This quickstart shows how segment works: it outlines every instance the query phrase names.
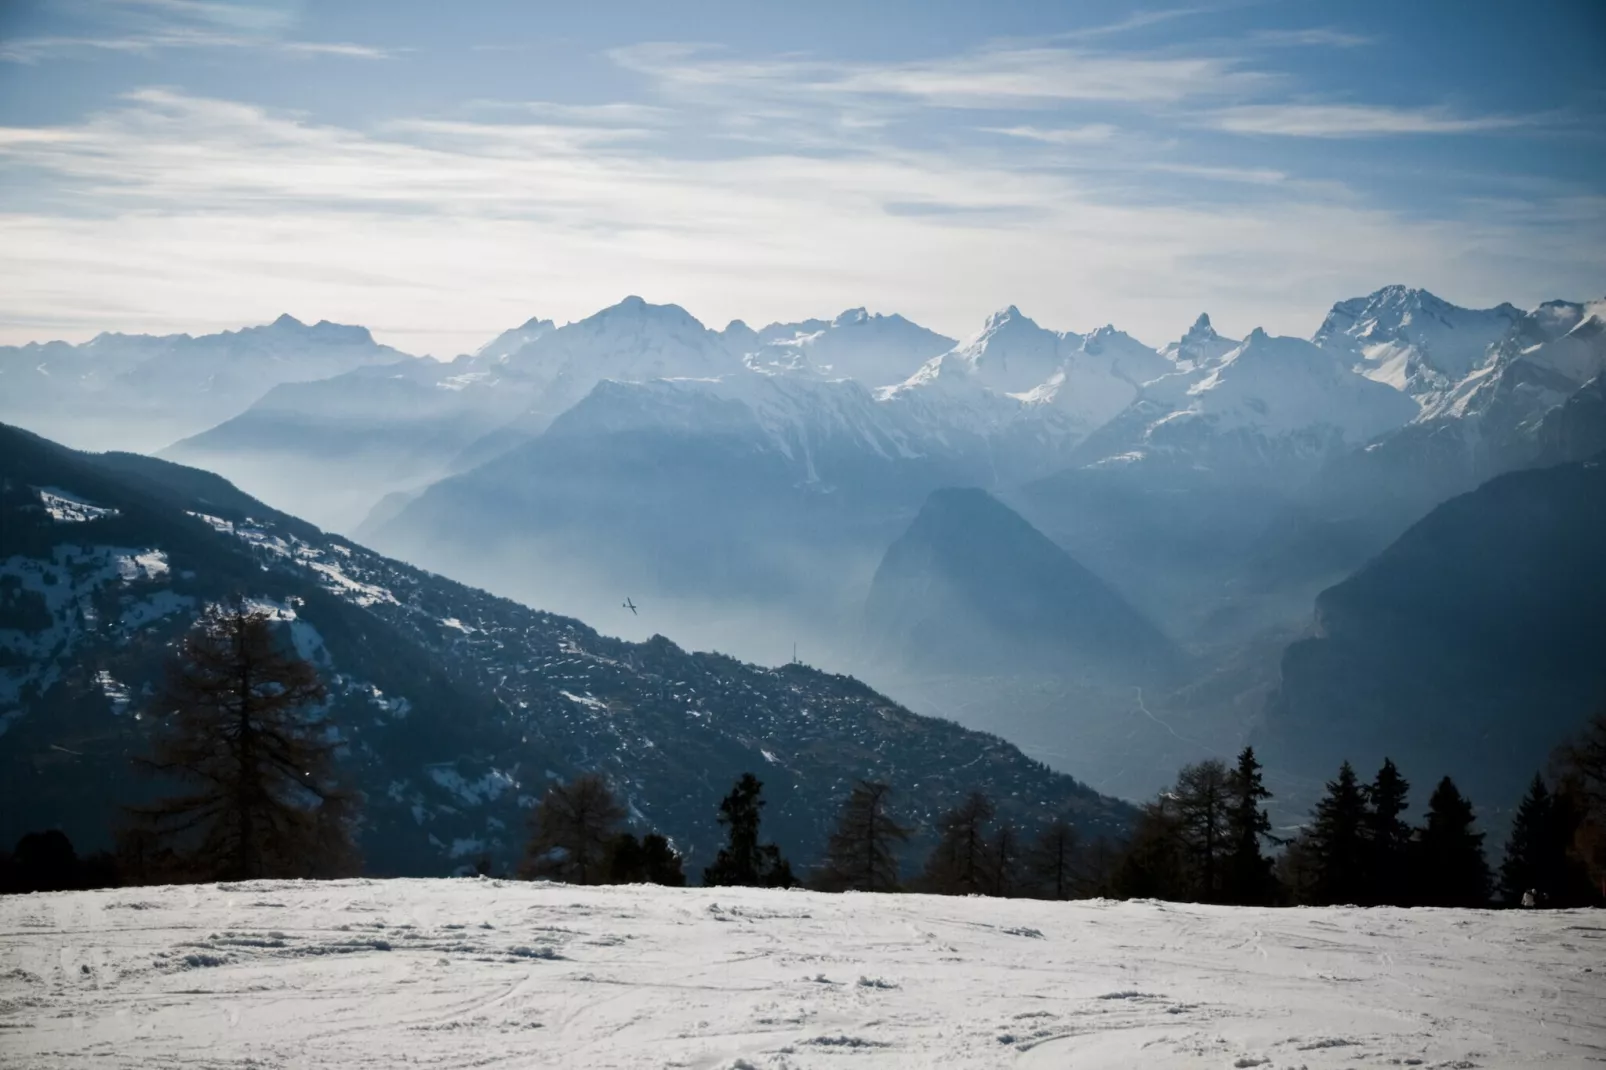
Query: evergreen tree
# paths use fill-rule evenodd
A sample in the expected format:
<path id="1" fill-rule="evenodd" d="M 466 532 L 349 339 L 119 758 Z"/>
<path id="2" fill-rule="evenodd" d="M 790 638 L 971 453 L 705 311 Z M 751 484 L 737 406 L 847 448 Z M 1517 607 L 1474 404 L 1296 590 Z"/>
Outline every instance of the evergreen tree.
<path id="1" fill-rule="evenodd" d="M 1416 858 L 1413 902 L 1421 905 L 1445 907 L 1479 907 L 1487 905 L 1491 878 L 1482 847 L 1484 833 L 1471 831 L 1475 818 L 1471 803 L 1462 796 L 1450 778 L 1445 776 L 1436 788 L 1430 800 L 1424 826 L 1418 830 L 1415 848 Z"/>
<path id="2" fill-rule="evenodd" d="M 1558 904 L 1566 892 L 1567 838 L 1558 825 L 1558 808 L 1541 775 L 1536 773 L 1514 819 L 1500 869 L 1499 887 L 1501 900 L 1508 906 L 1520 905 L 1526 892 L 1533 891 L 1544 906 Z"/>
<path id="3" fill-rule="evenodd" d="M 166 683 L 158 703 L 152 754 L 137 761 L 146 771 L 194 784 L 192 792 L 168 797 L 132 811 L 159 844 L 182 852 L 188 870 L 199 879 L 241 880 L 266 877 L 337 876 L 357 871 L 354 830 L 358 797 L 338 785 L 334 755 L 339 743 L 330 738 L 327 722 L 310 711 L 326 697 L 313 665 L 283 649 L 268 615 L 236 604 L 209 606 L 169 663 Z"/>
<path id="4" fill-rule="evenodd" d="M 1021 882 L 1021 858 L 1020 837 L 1014 826 L 1006 822 L 999 825 L 994 833 L 988 851 L 991 867 L 988 894 L 1001 898 L 1017 895 Z"/>
<path id="5" fill-rule="evenodd" d="M 626 832 L 616 835 L 611 844 L 607 866 L 607 884 L 652 884 L 670 886 L 684 886 L 685 878 L 681 856 L 673 848 L 665 837 L 657 833 L 650 833 L 639 840 L 633 833 Z"/>
<path id="6" fill-rule="evenodd" d="M 532 815 L 532 833 L 521 872 L 528 877 L 583 885 L 602 884 L 608 879 L 617 830 L 626 815 L 602 775 L 589 772 L 568 783 L 551 784 Z"/>
<path id="7" fill-rule="evenodd" d="M 1274 862 L 1274 877 L 1280 896 L 1279 902 L 1284 905 L 1314 904 L 1318 901 L 1317 887 L 1319 874 L 1310 834 L 1307 830 L 1289 842 Z"/>
<path id="8" fill-rule="evenodd" d="M 815 881 L 817 887 L 825 891 L 891 892 L 899 889 L 899 866 L 895 849 L 909 839 L 910 830 L 896 822 L 888 812 L 889 786 L 885 782 L 860 780 L 854 787 L 840 809 L 837 826 L 828 843 L 824 860 Z"/>
<path id="9" fill-rule="evenodd" d="M 648 883 L 664 886 L 683 887 L 686 883 L 682 856 L 674 848 L 666 837 L 654 831 L 643 837 L 641 851 L 643 879 Z"/>
<path id="10" fill-rule="evenodd" d="M 1224 901 L 1241 905 L 1259 905 L 1271 902 L 1275 885 L 1271 860 L 1262 853 L 1262 840 L 1273 840 L 1269 817 L 1261 804 L 1273 795 L 1264 786 L 1261 766 L 1251 747 L 1246 746 L 1240 754 L 1230 780 L 1226 830 L 1227 840 L 1224 873 Z"/>
<path id="11" fill-rule="evenodd" d="M 1409 783 L 1387 757 L 1366 792 L 1368 812 L 1365 828 L 1367 847 L 1366 855 L 1367 903 L 1405 906 L 1409 893 L 1411 856 L 1413 831 L 1403 816 L 1408 808 Z"/>
<path id="12" fill-rule="evenodd" d="M 1188 878 L 1184 885 L 1173 890 L 1174 896 L 1206 902 L 1218 902 L 1222 891 L 1224 865 L 1231 841 L 1229 822 L 1231 798 L 1231 775 L 1224 764 L 1216 758 L 1186 765 L 1179 774 L 1173 792 L 1175 811 L 1188 869 Z"/>
<path id="13" fill-rule="evenodd" d="M 796 883 L 789 862 L 782 857 L 776 844 L 759 844 L 761 810 L 765 803 L 761 797 L 762 783 L 751 773 L 744 773 L 720 805 L 719 822 L 727 828 L 728 842 L 719 852 L 715 862 L 704 870 L 704 884 L 710 886 L 734 886 L 789 887 Z"/>
<path id="14" fill-rule="evenodd" d="M 1112 892 L 1121 898 L 1185 899 L 1192 887 L 1181 822 L 1173 795 L 1162 794 L 1159 798 L 1142 806 L 1131 837 L 1112 877 Z"/>
<path id="15" fill-rule="evenodd" d="M 1060 818 L 1043 827 L 1026 853 L 1026 869 L 1032 880 L 1032 891 L 1038 896 L 1054 900 L 1069 900 L 1076 893 L 1078 882 L 1078 837 L 1075 829 L 1067 820 Z"/>
<path id="16" fill-rule="evenodd" d="M 939 840 L 928 859 L 921 881 L 924 890 L 938 894 L 958 895 L 987 894 L 994 883 L 994 869 L 990 847 L 990 825 L 995 813 L 991 799 L 979 792 L 972 792 L 961 805 L 947 812 L 939 822 Z"/>
<path id="17" fill-rule="evenodd" d="M 1354 904 L 1364 902 L 1366 889 L 1364 874 L 1366 851 L 1364 832 L 1369 817 L 1364 796 L 1351 764 L 1346 760 L 1342 765 L 1337 780 L 1327 783 L 1327 794 L 1318 802 L 1307 836 L 1307 844 L 1314 872 L 1311 892 L 1313 901 L 1319 904 Z"/>
<path id="18" fill-rule="evenodd" d="M 1115 885 L 1116 877 L 1124 853 L 1122 845 L 1101 834 L 1094 840 L 1081 859 L 1082 874 L 1077 890 L 1082 895 L 1113 897 L 1117 894 Z"/>

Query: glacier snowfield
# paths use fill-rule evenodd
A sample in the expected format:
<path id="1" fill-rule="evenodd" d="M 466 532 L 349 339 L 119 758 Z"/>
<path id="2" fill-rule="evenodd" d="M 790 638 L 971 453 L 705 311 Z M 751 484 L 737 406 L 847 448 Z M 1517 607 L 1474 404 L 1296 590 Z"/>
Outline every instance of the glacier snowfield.
<path id="1" fill-rule="evenodd" d="M 1073 903 L 719 889 L 599 888 L 463 879 L 254 883 L 13 896 L 0 900 L 0 1064 L 10 1067 L 684 1067 L 702 1070 L 904 1067 L 1434 1067 L 1587 1067 L 1606 1061 L 1606 915 L 1596 912 L 1310 909 L 1268 910 L 1095 900 Z"/>

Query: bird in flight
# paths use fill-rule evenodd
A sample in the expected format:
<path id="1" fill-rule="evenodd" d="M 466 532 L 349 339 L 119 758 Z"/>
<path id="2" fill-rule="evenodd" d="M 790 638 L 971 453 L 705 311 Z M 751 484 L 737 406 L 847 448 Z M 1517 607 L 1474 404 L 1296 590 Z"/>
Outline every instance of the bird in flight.
<path id="1" fill-rule="evenodd" d="M 622 608 L 626 608 L 630 610 L 633 615 L 639 615 L 637 611 L 638 608 L 628 596 L 626 600 L 622 605 Z"/>

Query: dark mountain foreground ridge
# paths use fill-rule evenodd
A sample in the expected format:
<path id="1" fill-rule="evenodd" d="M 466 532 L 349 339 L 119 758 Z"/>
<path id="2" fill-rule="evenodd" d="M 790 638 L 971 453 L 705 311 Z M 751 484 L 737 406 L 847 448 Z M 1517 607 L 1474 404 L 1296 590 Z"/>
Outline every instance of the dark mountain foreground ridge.
<path id="1" fill-rule="evenodd" d="M 82 851 L 105 845 L 124 804 L 147 797 L 161 786 L 134 776 L 129 759 L 144 749 L 149 710 L 169 648 L 209 601 L 238 596 L 274 615 L 301 654 L 316 663 L 329 687 L 331 713 L 347 746 L 343 764 L 367 797 L 361 845 L 373 873 L 445 874 L 485 854 L 503 862 L 515 859 L 527 836 L 526 812 L 550 779 L 599 770 L 611 780 L 638 826 L 666 832 L 696 865 L 712 857 L 717 800 L 743 770 L 765 780 L 765 830 L 806 865 L 823 846 L 839 803 L 857 777 L 884 778 L 897 790 L 901 819 L 924 829 L 973 789 L 998 799 L 1001 815 L 1026 825 L 1068 814 L 1088 835 L 1125 829 L 1131 809 L 1033 761 L 999 738 L 913 714 L 853 679 L 794 664 L 768 670 L 716 654 L 690 654 L 661 636 L 639 644 L 603 637 L 579 621 L 529 609 L 372 553 L 262 504 L 212 474 L 132 454 L 86 455 L 0 424 L 0 842 L 32 829 L 61 826 Z"/>

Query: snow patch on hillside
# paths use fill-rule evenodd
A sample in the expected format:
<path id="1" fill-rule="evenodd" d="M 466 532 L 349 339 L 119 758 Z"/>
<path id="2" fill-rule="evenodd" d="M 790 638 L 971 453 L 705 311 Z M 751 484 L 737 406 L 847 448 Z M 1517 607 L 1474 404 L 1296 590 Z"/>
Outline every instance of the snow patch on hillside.
<path id="1" fill-rule="evenodd" d="M 119 515 L 119 509 L 99 506 L 60 488 L 50 487 L 46 488 L 36 488 L 44 507 L 53 520 L 66 523 L 85 522 Z"/>

